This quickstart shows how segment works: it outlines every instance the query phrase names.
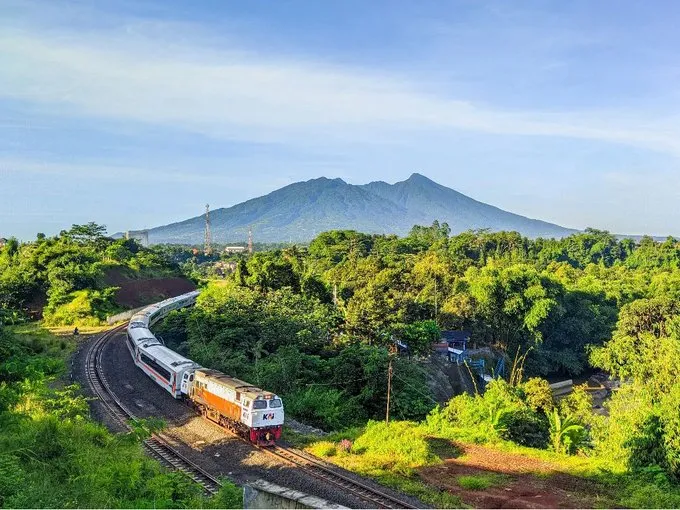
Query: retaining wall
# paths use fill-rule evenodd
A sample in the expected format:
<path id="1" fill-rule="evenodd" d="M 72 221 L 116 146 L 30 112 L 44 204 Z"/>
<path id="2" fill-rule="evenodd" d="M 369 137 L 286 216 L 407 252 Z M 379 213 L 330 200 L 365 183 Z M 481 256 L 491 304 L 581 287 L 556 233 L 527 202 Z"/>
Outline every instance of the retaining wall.
<path id="1" fill-rule="evenodd" d="M 288 488 L 280 486 L 261 480 L 257 480 L 248 484 L 244 485 L 243 506 L 244 509 L 320 509 L 324 508 L 335 509 L 344 509 L 348 508 L 338 504 Z"/>
<path id="2" fill-rule="evenodd" d="M 130 310 L 111 316 L 107 316 L 107 324 L 112 325 L 118 322 L 126 321 L 130 319 L 136 312 L 145 308 L 150 305 L 147 305 Z"/>

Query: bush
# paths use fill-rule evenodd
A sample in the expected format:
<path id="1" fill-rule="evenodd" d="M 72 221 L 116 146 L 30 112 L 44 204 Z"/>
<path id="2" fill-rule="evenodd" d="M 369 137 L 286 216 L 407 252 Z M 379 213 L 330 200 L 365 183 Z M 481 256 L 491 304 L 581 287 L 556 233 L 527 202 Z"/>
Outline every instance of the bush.
<path id="1" fill-rule="evenodd" d="M 286 396 L 285 400 L 286 412 L 306 423 L 327 431 L 338 430 L 354 423 L 356 419 L 356 414 L 353 410 L 344 392 L 332 388 L 316 386 L 311 386 L 303 390 L 299 390 Z"/>
<path id="2" fill-rule="evenodd" d="M 528 380 L 521 385 L 521 389 L 524 394 L 524 400 L 530 409 L 534 411 L 538 411 L 541 410 L 546 413 L 552 411 L 554 406 L 552 390 L 547 380 L 535 377 Z"/>
<path id="3" fill-rule="evenodd" d="M 388 424 L 381 422 L 369 421 L 363 434 L 356 439 L 352 447 L 352 453 L 362 455 L 365 462 L 376 467 L 387 468 L 402 474 L 411 474 L 413 468 L 419 467 L 437 462 L 439 458 L 433 454 L 425 435 L 425 431 L 412 422 L 405 422 L 395 421 Z"/>
<path id="4" fill-rule="evenodd" d="M 73 325 L 86 326 L 96 326 L 101 324 L 108 316 L 120 310 L 112 299 L 116 288 L 112 287 L 102 291 L 92 290 L 82 290 L 73 292 L 57 300 L 51 299 L 49 305 L 45 308 L 44 317 L 45 324 L 53 326 Z"/>
<path id="5" fill-rule="evenodd" d="M 337 449 L 335 443 L 328 441 L 320 441 L 310 446 L 310 452 L 315 455 L 319 457 L 331 457 L 337 455 Z"/>
<path id="6" fill-rule="evenodd" d="M 578 450 L 587 438 L 587 434 L 584 426 L 579 423 L 572 415 L 562 416 L 557 409 L 553 409 L 553 412 L 548 414 L 548 418 L 550 425 L 550 443 L 552 448 L 556 453 L 573 454 Z"/>
<path id="7" fill-rule="evenodd" d="M 628 464 L 631 469 L 638 470 L 643 468 L 655 466 L 666 467 L 666 452 L 664 446 L 664 429 L 660 417 L 656 415 L 651 415 L 645 420 L 639 433 L 627 441 L 624 446 L 630 449 L 630 456 L 628 460 Z"/>
<path id="8" fill-rule="evenodd" d="M 550 439 L 549 424 L 547 419 L 544 414 L 534 412 L 529 409 L 523 409 L 507 413 L 502 419 L 502 429 L 500 436 L 504 439 L 509 440 L 519 445 L 537 448 L 546 448 Z"/>

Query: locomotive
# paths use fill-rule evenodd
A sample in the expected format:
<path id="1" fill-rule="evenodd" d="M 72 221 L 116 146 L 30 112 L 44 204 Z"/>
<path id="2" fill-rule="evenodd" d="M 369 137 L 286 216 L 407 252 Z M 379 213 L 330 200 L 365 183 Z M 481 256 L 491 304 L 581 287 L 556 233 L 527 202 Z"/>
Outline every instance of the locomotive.
<path id="1" fill-rule="evenodd" d="M 190 389 L 190 399 L 203 416 L 225 427 L 259 445 L 273 445 L 281 436 L 284 415 L 282 401 L 274 394 L 263 390 L 243 381 L 228 376 L 216 370 L 199 368 L 195 372 L 195 377 Z"/>
<path id="2" fill-rule="evenodd" d="M 212 369 L 207 369 L 169 349 L 148 328 L 173 310 L 195 304 L 198 292 L 194 291 L 147 307 L 133 315 L 128 324 L 126 344 L 135 364 L 156 383 L 177 399 L 185 399 L 205 417 L 259 445 L 273 445 L 281 436 L 284 414 L 282 400 L 273 393 L 265 391 L 255 386 Z"/>

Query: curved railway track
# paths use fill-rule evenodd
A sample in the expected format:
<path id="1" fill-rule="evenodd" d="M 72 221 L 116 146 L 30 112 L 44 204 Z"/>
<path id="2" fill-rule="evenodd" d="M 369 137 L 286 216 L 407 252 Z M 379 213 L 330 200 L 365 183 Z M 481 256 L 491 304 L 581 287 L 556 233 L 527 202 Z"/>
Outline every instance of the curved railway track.
<path id="1" fill-rule="evenodd" d="M 329 467 L 314 457 L 279 445 L 272 447 L 261 447 L 268 453 L 300 468 L 312 475 L 323 480 L 372 504 L 376 508 L 397 508 L 412 509 L 416 507 L 385 493 L 342 474 Z"/>
<path id="2" fill-rule="evenodd" d="M 85 364 L 85 374 L 88 384 L 109 415 L 125 429 L 132 430 L 128 421 L 138 419 L 118 398 L 111 389 L 103 372 L 101 360 L 104 347 L 111 338 L 125 327 L 124 325 L 113 329 L 101 335 L 88 347 Z M 164 440 L 158 436 L 152 435 L 151 437 L 143 441 L 144 448 L 150 455 L 169 467 L 184 473 L 203 487 L 207 494 L 217 494 L 221 484 L 217 479 L 178 452 Z"/>
<path id="3" fill-rule="evenodd" d="M 369 503 L 375 508 L 419 508 L 342 474 L 310 455 L 277 445 L 273 447 L 257 447 L 261 450 L 341 490 Z M 85 364 L 85 373 L 88 384 L 109 415 L 125 429 L 132 430 L 128 421 L 138 419 L 113 392 L 105 377 L 101 361 L 105 344 L 117 333 L 124 329 L 126 325 L 122 325 L 101 335 L 88 347 Z M 144 441 L 144 448 L 150 455 L 169 467 L 183 472 L 203 487 L 207 493 L 214 494 L 219 490 L 220 482 L 200 467 L 182 455 L 163 439 L 155 435 Z M 241 436 L 216 424 L 220 429 L 243 439 Z"/>

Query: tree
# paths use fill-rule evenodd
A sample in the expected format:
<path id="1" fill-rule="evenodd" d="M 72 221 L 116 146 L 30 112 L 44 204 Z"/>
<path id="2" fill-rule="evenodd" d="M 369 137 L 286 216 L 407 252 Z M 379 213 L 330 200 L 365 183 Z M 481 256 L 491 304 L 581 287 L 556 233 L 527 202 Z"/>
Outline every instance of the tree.
<path id="1" fill-rule="evenodd" d="M 106 226 L 97 224 L 94 222 L 90 222 L 83 225 L 74 224 L 70 230 L 63 233 L 62 237 L 72 240 L 74 242 L 83 244 L 96 242 L 105 237 L 106 231 Z"/>

